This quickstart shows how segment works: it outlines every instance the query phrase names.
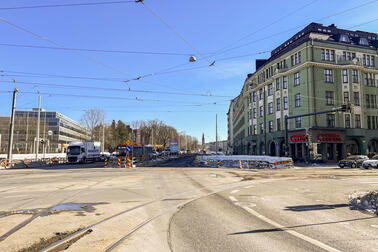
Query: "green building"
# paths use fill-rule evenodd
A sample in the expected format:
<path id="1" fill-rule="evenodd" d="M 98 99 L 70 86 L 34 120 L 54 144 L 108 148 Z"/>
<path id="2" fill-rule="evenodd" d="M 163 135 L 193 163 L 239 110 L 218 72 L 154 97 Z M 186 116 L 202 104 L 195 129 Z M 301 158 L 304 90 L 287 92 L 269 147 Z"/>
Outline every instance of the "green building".
<path id="1" fill-rule="evenodd" d="M 348 154 L 366 154 L 370 152 L 378 152 L 378 106 L 377 102 L 378 88 L 378 34 L 359 31 L 351 31 L 338 28 L 334 25 L 326 26 L 316 23 L 311 23 L 282 44 L 272 51 L 269 59 L 256 60 L 256 71 L 248 76 L 239 95 L 231 101 L 228 114 L 229 151 L 235 154 L 266 155 L 280 156 L 289 155 L 295 160 L 313 160 L 334 161 L 342 159 Z M 351 103 L 352 111 L 344 112 L 337 112 L 292 119 L 288 121 L 288 139 L 289 153 L 285 153 L 285 132 L 284 117 L 328 110 Z"/>

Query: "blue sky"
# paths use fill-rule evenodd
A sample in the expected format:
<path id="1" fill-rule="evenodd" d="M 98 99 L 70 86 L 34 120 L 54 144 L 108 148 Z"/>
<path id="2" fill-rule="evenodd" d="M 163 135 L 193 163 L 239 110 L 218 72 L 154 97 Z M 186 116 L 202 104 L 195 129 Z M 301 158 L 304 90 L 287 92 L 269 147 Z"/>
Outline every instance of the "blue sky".
<path id="1" fill-rule="evenodd" d="M 47 38 L 61 46 L 73 48 L 181 53 L 186 55 L 155 55 L 88 52 L 73 53 L 72 51 L 0 46 L 0 70 L 5 71 L 0 78 L 0 115 L 10 115 L 12 94 L 3 92 L 18 87 L 20 91 L 17 102 L 17 109 L 30 109 L 37 106 L 37 91 L 42 93 L 42 107 L 48 110 L 56 110 L 78 121 L 85 109 L 98 108 L 105 110 L 108 122 L 113 119 L 129 122 L 136 120 L 160 119 L 175 127 L 181 132 L 201 138 L 203 131 L 207 141 L 215 141 L 215 114 L 218 113 L 219 139 L 227 139 L 227 120 L 228 100 L 239 93 L 247 74 L 255 71 L 254 59 L 269 57 L 269 53 L 253 55 L 258 52 L 270 51 L 299 30 L 300 28 L 265 39 L 262 38 L 314 21 L 328 25 L 334 23 L 341 28 L 346 28 L 378 18 L 378 1 L 336 16 L 325 17 L 370 1 L 342 0 L 295 0 L 287 1 L 271 0 L 263 1 L 241 0 L 237 1 L 221 0 L 202 0 L 180 1 L 165 0 L 145 1 L 148 6 L 160 16 L 183 37 L 185 41 L 165 26 L 141 4 L 133 3 L 105 5 L 13 10 L 1 10 L 1 8 L 22 6 L 71 3 L 105 2 L 110 0 L 32 0 L 3 0 L 0 4 L 0 17 L 10 22 Z M 40 46 L 55 46 L 49 42 L 0 21 L 1 38 L 0 44 L 16 44 Z M 159 75 L 128 82 L 123 81 L 186 63 L 182 68 L 205 67 L 196 69 Z M 199 58 L 227 46 L 236 46 L 255 41 L 246 46 L 190 64 L 187 59 L 192 54 Z M 220 95 L 225 97 L 206 97 L 158 93 L 137 93 L 127 92 L 128 88 L 142 90 Z M 20 72 L 113 79 L 112 81 L 62 78 L 42 76 L 30 76 L 14 72 Z M 378 21 L 352 28 L 378 33 Z M 91 88 L 73 88 L 24 84 L 19 82 L 87 86 Z M 220 59 L 249 54 L 249 56 L 224 60 Z M 215 67 L 207 67 L 212 60 L 216 60 Z M 241 38 L 254 32 L 249 38 L 236 42 Z M 294 11 L 306 5 L 300 11 Z M 17 84 L 10 82 L 14 78 Z"/>

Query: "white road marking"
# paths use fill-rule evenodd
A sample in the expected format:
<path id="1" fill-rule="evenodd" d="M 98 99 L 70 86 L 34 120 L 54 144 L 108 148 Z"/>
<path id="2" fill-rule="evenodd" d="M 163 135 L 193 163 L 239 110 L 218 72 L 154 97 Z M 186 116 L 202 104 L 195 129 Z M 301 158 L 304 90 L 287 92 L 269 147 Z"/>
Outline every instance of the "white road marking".
<path id="1" fill-rule="evenodd" d="M 239 192 L 239 190 L 234 190 L 230 192 L 233 194 Z"/>
<path id="2" fill-rule="evenodd" d="M 229 199 L 233 201 L 237 201 L 237 199 L 235 197 L 231 196 L 229 196 Z"/>
<path id="3" fill-rule="evenodd" d="M 342 252 L 319 241 L 302 234 L 299 233 L 293 230 L 289 230 L 283 229 L 286 233 L 287 232 L 296 237 L 306 241 L 327 251 L 336 252 Z M 285 227 L 276 222 L 262 215 L 248 207 L 242 207 L 246 210 L 253 215 L 266 222 L 277 228 L 283 228 Z"/>
<path id="4" fill-rule="evenodd" d="M 378 228 L 378 225 L 371 225 L 371 227 Z"/>
<path id="5" fill-rule="evenodd" d="M 244 187 L 244 188 L 248 188 L 255 187 L 254 185 L 252 185 L 248 186 Z"/>
<path id="6" fill-rule="evenodd" d="M 370 184 L 378 184 L 378 181 L 362 181 L 359 183 Z"/>

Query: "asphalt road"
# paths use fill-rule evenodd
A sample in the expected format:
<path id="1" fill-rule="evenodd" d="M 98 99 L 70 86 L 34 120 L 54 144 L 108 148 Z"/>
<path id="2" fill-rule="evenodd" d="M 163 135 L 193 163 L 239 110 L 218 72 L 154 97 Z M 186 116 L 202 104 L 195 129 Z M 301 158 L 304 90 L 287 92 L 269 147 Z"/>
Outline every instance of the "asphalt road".
<path id="1" fill-rule="evenodd" d="M 67 251 L 376 251 L 378 238 L 378 220 L 375 216 L 362 211 L 348 209 L 348 195 L 354 192 L 378 189 L 378 170 L 302 168 L 304 169 L 244 171 L 233 169 L 199 168 L 185 167 L 193 161 L 189 157 L 164 163 L 168 167 L 132 168 L 99 168 L 61 167 L 54 169 L 38 169 L 0 170 L 0 251 L 19 251 L 25 248 L 30 251 L 32 247 L 38 250 L 51 246 L 58 251 L 68 247 Z M 67 236 L 67 240 L 53 244 Z"/>

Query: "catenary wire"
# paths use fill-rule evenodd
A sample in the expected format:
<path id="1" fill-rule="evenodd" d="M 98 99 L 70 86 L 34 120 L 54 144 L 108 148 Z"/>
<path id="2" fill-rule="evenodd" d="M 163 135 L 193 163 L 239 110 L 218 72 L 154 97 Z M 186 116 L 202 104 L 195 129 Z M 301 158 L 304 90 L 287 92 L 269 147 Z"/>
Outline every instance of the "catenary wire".
<path id="1" fill-rule="evenodd" d="M 131 54 L 157 55 L 178 56 L 189 56 L 194 55 L 191 53 L 185 53 L 167 52 L 163 52 L 141 51 L 134 51 L 118 50 L 96 49 L 81 48 L 63 47 L 53 47 L 49 46 L 33 45 L 20 44 L 8 43 L 0 43 L 0 46 L 15 47 L 29 48 L 42 49 L 62 50 L 71 51 L 80 51 L 89 52 L 110 53 Z"/>
<path id="2" fill-rule="evenodd" d="M 275 33 L 259 39 L 255 40 L 253 40 L 244 44 L 227 49 L 212 55 L 213 56 L 219 55 L 237 49 L 248 46 L 248 45 L 262 41 L 268 39 L 272 37 L 286 33 L 290 31 L 305 27 L 308 24 L 304 24 L 287 29 L 281 32 Z M 362 4 L 346 9 L 340 11 L 324 17 L 317 19 L 314 20 L 314 22 L 317 22 L 333 17 L 346 13 L 373 3 L 377 2 L 378 0 L 374 0 L 372 1 L 366 2 Z"/>
<path id="3" fill-rule="evenodd" d="M 67 7 L 89 6 L 100 5 L 111 5 L 118 4 L 135 3 L 135 0 L 124 0 L 126 1 L 122 1 L 102 2 L 95 2 L 81 3 L 61 4 L 43 5 L 27 6 L 7 7 L 0 8 L 0 11 L 9 10 L 14 10 L 29 9 L 48 8 Z"/>
<path id="4" fill-rule="evenodd" d="M 231 96 L 219 95 L 206 94 L 196 93 L 198 94 L 179 92 L 157 91 L 150 90 L 130 89 L 132 88 L 127 89 L 115 88 L 107 88 L 88 86 L 73 85 L 65 84 L 45 83 L 35 82 L 13 81 L 0 81 L 0 83 L 4 83 L 21 84 L 26 85 L 41 86 L 54 87 L 79 89 L 94 90 L 115 91 L 120 92 L 141 93 L 161 94 L 172 95 L 196 96 L 203 97 L 213 97 L 232 98 Z"/>

